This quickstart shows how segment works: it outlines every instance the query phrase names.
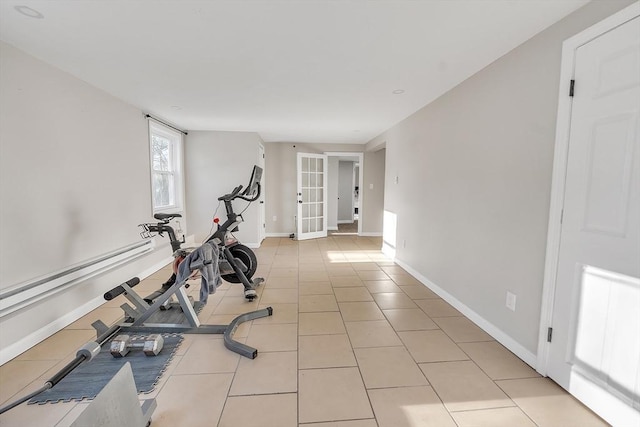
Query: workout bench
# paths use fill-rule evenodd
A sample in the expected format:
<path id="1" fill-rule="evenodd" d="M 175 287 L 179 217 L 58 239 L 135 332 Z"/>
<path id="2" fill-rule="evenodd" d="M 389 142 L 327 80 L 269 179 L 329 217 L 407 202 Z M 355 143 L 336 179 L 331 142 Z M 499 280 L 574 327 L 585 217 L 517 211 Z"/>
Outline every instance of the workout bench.
<path id="1" fill-rule="evenodd" d="M 225 347 L 241 355 L 251 359 L 257 358 L 258 350 L 233 339 L 233 335 L 240 324 L 247 321 L 273 315 L 273 308 L 269 307 L 240 315 L 235 318 L 227 325 L 202 325 L 197 316 L 196 311 L 203 305 L 197 301 L 194 307 L 185 290 L 186 280 L 182 282 L 177 282 L 150 304 L 132 289 L 141 282 L 139 278 L 135 277 L 103 294 L 106 301 L 123 294 L 133 306 L 126 303 L 121 306 L 125 313 L 125 317 L 118 327 L 121 333 L 175 333 L 198 334 L 223 334 Z M 174 294 L 179 302 L 167 311 L 181 310 L 181 317 L 187 322 L 153 323 L 149 319 L 156 313 L 171 299 Z M 98 335 L 104 334 L 109 328 L 102 321 L 98 320 L 92 324 Z M 174 312 L 173 317 L 177 317 Z"/>

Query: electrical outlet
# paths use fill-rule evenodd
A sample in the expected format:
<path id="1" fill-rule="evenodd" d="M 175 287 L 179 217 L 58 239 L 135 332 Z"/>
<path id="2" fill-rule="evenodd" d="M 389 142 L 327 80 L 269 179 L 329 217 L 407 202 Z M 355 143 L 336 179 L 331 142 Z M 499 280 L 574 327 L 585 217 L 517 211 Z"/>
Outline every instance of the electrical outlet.
<path id="1" fill-rule="evenodd" d="M 405 248 L 406 248 L 406 239 L 403 239 L 402 242 L 402 247 Z"/>
<path id="2" fill-rule="evenodd" d="M 399 180 L 399 177 L 396 175 L 394 178 L 394 183 L 397 184 L 398 184 Z"/>
<path id="3" fill-rule="evenodd" d="M 514 311 L 516 310 L 516 295 L 508 291 L 507 290 L 506 299 L 506 307 L 511 310 Z"/>
<path id="4" fill-rule="evenodd" d="M 277 220 L 277 216 L 274 215 L 273 218 L 273 222 L 276 222 Z"/>
<path id="5" fill-rule="evenodd" d="M 369 189 L 372 190 L 373 190 L 374 186 L 374 184 L 372 183 L 369 184 Z"/>

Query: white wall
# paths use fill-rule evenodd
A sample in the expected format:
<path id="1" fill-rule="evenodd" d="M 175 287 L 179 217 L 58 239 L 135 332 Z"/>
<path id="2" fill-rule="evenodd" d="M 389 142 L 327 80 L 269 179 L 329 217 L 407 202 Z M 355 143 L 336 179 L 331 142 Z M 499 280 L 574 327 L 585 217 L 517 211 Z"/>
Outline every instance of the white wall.
<path id="1" fill-rule="evenodd" d="M 337 157 L 328 157 L 328 164 L 327 197 L 327 226 L 328 230 L 337 230 L 338 226 L 338 183 L 339 161 Z"/>
<path id="2" fill-rule="evenodd" d="M 149 160 L 148 124 L 141 111 L 64 72 L 34 58 L 7 44 L 0 42 L 0 202 L 0 288 L 7 288 L 66 268 L 141 240 L 137 224 L 152 219 Z M 105 291 L 169 258 L 171 254 L 167 241 L 158 240 L 159 247 L 154 253 L 125 266 L 89 280 L 44 301 L 0 319 L 2 354 L 38 336 L 42 339 L 94 308 Z"/>
<path id="3" fill-rule="evenodd" d="M 350 161 L 339 161 L 338 194 L 338 223 L 353 223 L 354 207 L 353 208 L 354 187 L 353 182 L 354 162 Z"/>
<path id="4" fill-rule="evenodd" d="M 218 197 L 231 192 L 238 185 L 248 186 L 253 166 L 259 163 L 258 148 L 262 141 L 258 134 L 249 132 L 191 131 L 185 141 L 186 177 L 187 195 L 186 199 L 187 211 L 187 220 L 190 225 L 190 234 L 194 234 L 196 242 L 201 242 L 210 235 L 214 212 L 218 206 Z M 244 244 L 254 247 L 259 246 L 259 233 L 260 221 L 258 215 L 258 202 L 254 202 L 243 214 L 245 222 L 239 226 L 239 231 L 233 234 Z M 239 213 L 247 206 L 247 202 L 237 199 L 233 204 L 235 212 Z M 223 223 L 226 219 L 225 204 L 221 202 L 217 215 Z M 264 175 L 271 174 L 273 170 L 266 170 Z"/>
<path id="5" fill-rule="evenodd" d="M 378 235 L 382 235 L 383 225 L 384 199 L 385 175 L 385 159 L 386 151 L 383 147 L 375 151 L 365 152 L 364 157 L 364 162 L 366 166 L 363 171 L 363 182 L 360 186 L 360 211 L 365 213 L 362 219 L 362 228 L 363 234 Z"/>
<path id="6" fill-rule="evenodd" d="M 369 143 L 367 148 L 371 149 L 386 142 L 385 210 L 397 214 L 397 259 L 451 295 L 531 355 L 535 354 L 537 346 L 557 106 L 561 49 L 564 40 L 630 3 L 613 1 L 591 3 L 536 36 Z M 517 310 L 513 312 L 504 307 L 507 290 L 517 294 Z"/>

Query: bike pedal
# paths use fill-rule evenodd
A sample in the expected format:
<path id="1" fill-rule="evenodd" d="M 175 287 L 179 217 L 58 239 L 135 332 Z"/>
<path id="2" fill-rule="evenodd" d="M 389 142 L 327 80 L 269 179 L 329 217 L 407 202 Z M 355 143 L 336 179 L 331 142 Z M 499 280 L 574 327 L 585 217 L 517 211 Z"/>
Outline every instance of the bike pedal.
<path id="1" fill-rule="evenodd" d="M 245 293 L 245 298 L 251 301 L 256 298 L 257 298 L 257 294 L 256 291 L 251 289 L 252 290 L 245 290 L 244 295 Z"/>

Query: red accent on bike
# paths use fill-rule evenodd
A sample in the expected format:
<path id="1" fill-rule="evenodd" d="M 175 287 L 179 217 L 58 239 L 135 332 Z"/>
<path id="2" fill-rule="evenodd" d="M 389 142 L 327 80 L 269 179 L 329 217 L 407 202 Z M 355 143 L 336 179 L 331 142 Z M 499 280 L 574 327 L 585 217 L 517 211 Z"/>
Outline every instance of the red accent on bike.
<path id="1" fill-rule="evenodd" d="M 179 256 L 175 258 L 172 266 L 173 270 L 173 273 L 176 274 L 178 273 L 178 269 L 180 264 L 185 258 L 184 256 Z"/>
<path id="2" fill-rule="evenodd" d="M 220 219 L 216 217 L 216 218 L 213 219 L 213 222 L 216 224 L 218 224 L 220 220 Z"/>

